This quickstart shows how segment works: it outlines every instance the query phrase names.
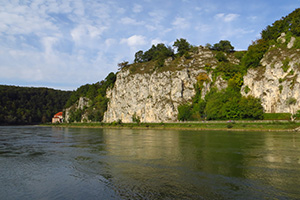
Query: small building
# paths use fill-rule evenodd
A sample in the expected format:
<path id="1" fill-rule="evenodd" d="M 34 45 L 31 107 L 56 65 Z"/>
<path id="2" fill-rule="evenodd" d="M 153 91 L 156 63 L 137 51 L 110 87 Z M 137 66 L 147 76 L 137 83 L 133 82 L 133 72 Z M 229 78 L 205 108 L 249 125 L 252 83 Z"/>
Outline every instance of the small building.
<path id="1" fill-rule="evenodd" d="M 52 123 L 63 123 L 63 112 L 58 112 L 57 115 L 56 113 L 52 119 Z"/>

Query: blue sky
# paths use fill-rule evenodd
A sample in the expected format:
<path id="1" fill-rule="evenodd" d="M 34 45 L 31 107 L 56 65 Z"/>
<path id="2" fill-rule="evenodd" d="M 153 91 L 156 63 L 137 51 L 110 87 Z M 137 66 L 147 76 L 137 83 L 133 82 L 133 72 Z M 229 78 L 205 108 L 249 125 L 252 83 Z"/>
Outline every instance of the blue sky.
<path id="1" fill-rule="evenodd" d="M 251 42 L 260 37 L 260 32 L 267 26 L 299 7 L 300 0 L 189 0 L 111 0 L 107 1 L 101 0 L 6 0 L 0 2 L 0 84 L 25 86 L 44 87 L 67 90 L 73 90 L 86 83 L 94 83 L 102 80 L 111 72 L 116 72 L 118 63 L 125 61 L 133 62 L 135 52 L 139 50 L 148 50 L 152 44 L 163 43 L 171 46 L 176 39 L 184 38 L 193 45 L 204 45 L 208 43 L 213 44 L 225 39 L 230 41 L 236 50 L 246 49 Z"/>

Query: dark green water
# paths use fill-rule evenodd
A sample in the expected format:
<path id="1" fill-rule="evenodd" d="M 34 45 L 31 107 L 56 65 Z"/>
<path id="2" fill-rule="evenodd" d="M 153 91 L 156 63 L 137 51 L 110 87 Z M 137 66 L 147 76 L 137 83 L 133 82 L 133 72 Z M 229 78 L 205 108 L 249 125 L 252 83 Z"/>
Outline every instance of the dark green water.
<path id="1" fill-rule="evenodd" d="M 82 129 L 44 127 L 0 127 L 0 199 L 145 199 L 300 199 L 300 134 L 291 132 L 253 132 L 195 131 L 153 130 Z"/>

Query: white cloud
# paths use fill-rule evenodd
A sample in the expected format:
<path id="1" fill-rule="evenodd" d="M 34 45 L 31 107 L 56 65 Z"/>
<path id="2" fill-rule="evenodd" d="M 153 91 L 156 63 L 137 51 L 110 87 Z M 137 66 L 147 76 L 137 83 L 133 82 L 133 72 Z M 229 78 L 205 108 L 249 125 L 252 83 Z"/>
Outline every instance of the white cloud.
<path id="1" fill-rule="evenodd" d="M 180 17 L 176 17 L 174 21 L 173 20 L 172 25 L 177 29 L 185 29 L 190 27 L 190 24 L 187 20 L 187 19 Z"/>
<path id="2" fill-rule="evenodd" d="M 42 42 L 44 46 L 45 52 L 46 55 L 48 56 L 52 54 L 53 52 L 53 46 L 58 40 L 57 38 L 53 37 L 46 37 L 42 39 Z"/>
<path id="3" fill-rule="evenodd" d="M 146 38 L 144 36 L 140 35 L 134 35 L 128 38 L 124 38 L 121 40 L 121 44 L 126 44 L 131 47 L 141 46 L 147 44 Z"/>
<path id="4" fill-rule="evenodd" d="M 80 24 L 80 25 L 73 29 L 70 33 L 73 39 L 76 43 L 84 45 L 87 41 L 88 40 L 96 39 L 100 37 L 103 32 L 108 28 L 104 26 L 102 27 L 96 27 L 88 24 L 86 25 Z"/>
<path id="5" fill-rule="evenodd" d="M 139 22 L 134 19 L 127 17 L 125 17 L 121 19 L 121 23 L 125 25 L 141 25 L 145 23 L 143 22 Z"/>
<path id="6" fill-rule="evenodd" d="M 229 14 L 220 13 L 216 15 L 215 14 L 215 18 L 219 20 L 221 20 L 225 22 L 231 22 L 238 18 L 240 15 L 231 13 Z"/>
<path id="7" fill-rule="evenodd" d="M 154 10 L 156 11 L 152 11 L 147 14 L 150 16 L 150 21 L 153 23 L 157 25 L 157 24 L 161 24 L 165 19 L 167 14 L 166 11 L 160 10 Z"/>
<path id="8" fill-rule="evenodd" d="M 143 11 L 143 7 L 142 6 L 138 4 L 134 4 L 133 9 L 134 14 L 135 13 L 139 13 Z"/>
<path id="9" fill-rule="evenodd" d="M 112 38 L 108 38 L 110 39 L 106 39 L 105 42 L 106 47 L 108 47 L 108 48 L 116 44 L 116 40 Z"/>
<path id="10" fill-rule="evenodd" d="M 50 21 L 46 19 L 46 17 L 45 13 L 40 13 L 38 11 L 36 15 L 35 11 L 32 11 L 30 7 L 17 5 L 7 5 L 0 8 L 0 24 L 2 24 L 0 28 L 0 32 L 3 32 L 7 34 L 32 34 L 30 33 L 39 34 L 46 32 L 44 31 L 53 32 L 58 32 L 58 27 Z"/>

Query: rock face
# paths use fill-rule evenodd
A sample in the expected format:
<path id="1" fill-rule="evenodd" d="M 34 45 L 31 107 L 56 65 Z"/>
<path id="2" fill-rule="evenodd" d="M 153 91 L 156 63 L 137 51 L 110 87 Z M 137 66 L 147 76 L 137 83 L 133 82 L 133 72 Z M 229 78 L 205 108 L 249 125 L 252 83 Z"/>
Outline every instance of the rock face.
<path id="1" fill-rule="evenodd" d="M 140 66 L 138 74 L 128 69 L 121 70 L 117 75 L 117 79 L 113 88 L 107 92 L 107 97 L 110 99 L 107 110 L 104 116 L 104 122 L 111 122 L 121 120 L 124 122 L 132 122 L 132 116 L 138 116 L 141 122 L 176 122 L 178 113 L 177 106 L 183 103 L 190 102 L 195 94 L 195 85 L 200 74 L 204 74 L 209 79 L 203 83 L 203 87 L 201 91 L 202 99 L 209 92 L 212 86 L 216 87 L 220 90 L 227 87 L 227 82 L 220 77 L 212 77 L 212 69 L 215 69 L 218 63 L 213 52 L 200 46 L 198 51 L 193 54 L 189 60 L 183 58 L 175 64 L 171 59 L 166 59 L 165 66 L 174 65 L 168 70 L 154 70 L 150 72 L 146 72 L 144 68 Z M 281 34 L 277 41 L 279 46 L 272 45 L 260 62 L 261 66 L 253 69 L 249 69 L 247 73 L 244 77 L 244 83 L 241 89 L 242 96 L 253 96 L 261 99 L 262 105 L 265 113 L 290 113 L 295 114 L 297 110 L 300 110 L 300 49 L 293 48 L 295 41 L 294 36 L 288 39 L 285 34 Z M 230 63 L 238 64 L 238 60 L 228 55 Z"/>
<path id="2" fill-rule="evenodd" d="M 114 88 L 107 92 L 107 96 L 110 100 L 108 104 L 108 108 L 104 116 L 104 122 L 111 122 L 120 120 L 127 123 L 132 121 L 132 116 L 135 115 L 140 118 L 141 122 L 170 122 L 177 121 L 177 116 L 178 112 L 177 107 L 181 104 L 190 101 L 195 94 L 194 86 L 197 81 L 197 76 L 201 73 L 205 73 L 209 78 L 209 80 L 203 84 L 202 95 L 204 97 L 211 87 L 212 77 L 204 68 L 205 66 L 205 62 L 209 60 L 212 64 L 211 68 L 215 68 L 217 62 L 214 57 L 213 53 L 209 50 L 200 47 L 198 52 L 188 61 L 183 58 L 177 66 L 179 69 L 172 71 L 155 71 L 152 73 L 130 73 L 130 70 L 122 70 L 118 73 Z M 227 82 L 218 77 L 214 84 L 220 89 L 227 87 Z M 164 65 L 168 65 L 169 60 L 168 59 Z"/>
<path id="3" fill-rule="evenodd" d="M 261 61 L 261 67 L 254 69 L 249 69 L 247 74 L 244 78 L 244 84 L 241 90 L 242 95 L 246 96 L 251 95 L 261 99 L 263 108 L 266 113 L 290 113 L 295 114 L 296 111 L 300 109 L 300 49 L 291 49 L 290 42 L 287 48 L 271 48 L 265 55 Z M 280 38 L 280 40 L 285 42 L 284 35 L 283 33 Z"/>
<path id="4" fill-rule="evenodd" d="M 90 102 L 89 98 L 85 97 L 80 97 L 78 101 L 73 105 L 69 108 L 68 107 L 65 111 L 65 121 L 68 123 L 70 120 L 71 112 L 75 110 L 80 110 L 78 109 L 82 110 L 85 108 L 83 107 L 88 107 L 89 105 L 89 100 Z M 88 119 L 87 115 L 83 113 L 82 118 L 81 116 L 81 121 L 79 122 L 83 122 L 88 121 Z"/>

